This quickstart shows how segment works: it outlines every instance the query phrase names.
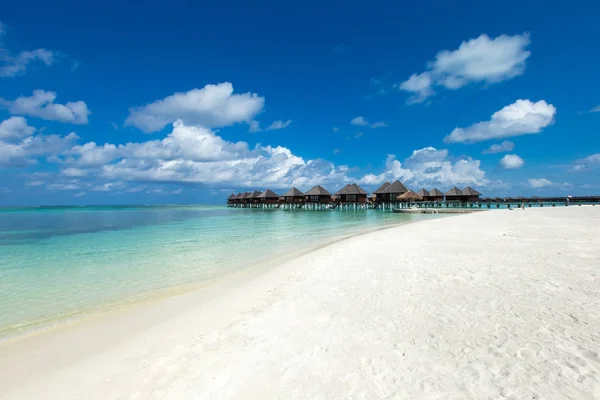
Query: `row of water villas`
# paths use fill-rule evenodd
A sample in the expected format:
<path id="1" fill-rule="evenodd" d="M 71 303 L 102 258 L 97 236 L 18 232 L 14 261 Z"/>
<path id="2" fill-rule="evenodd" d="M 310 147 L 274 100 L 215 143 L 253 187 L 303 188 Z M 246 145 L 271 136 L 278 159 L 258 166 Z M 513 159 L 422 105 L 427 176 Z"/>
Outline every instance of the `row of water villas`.
<path id="1" fill-rule="evenodd" d="M 369 208 L 382 209 L 405 208 L 418 204 L 430 207 L 440 206 L 444 204 L 465 205 L 479 202 L 481 194 L 468 186 L 462 190 L 455 187 L 444 193 L 437 189 L 428 190 L 422 189 L 418 192 L 414 192 L 404 186 L 399 180 L 392 183 L 386 182 L 369 196 L 365 190 L 355 183 L 349 184 L 333 194 L 318 184 L 305 193 L 294 187 L 280 195 L 269 189 L 262 191 L 257 191 L 233 194 L 228 197 L 227 202 L 228 207 L 249 208 L 282 208 L 287 209 L 300 208 L 312 210 L 331 209 L 362 209 Z"/>

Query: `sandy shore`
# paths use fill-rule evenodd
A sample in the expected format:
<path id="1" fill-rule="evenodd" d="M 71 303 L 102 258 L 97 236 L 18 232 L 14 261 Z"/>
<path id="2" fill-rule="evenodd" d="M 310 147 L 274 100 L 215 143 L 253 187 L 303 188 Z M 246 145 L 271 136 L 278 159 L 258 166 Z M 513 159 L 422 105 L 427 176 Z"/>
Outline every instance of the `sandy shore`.
<path id="1" fill-rule="evenodd" d="M 571 207 L 482 212 L 416 223 L 351 238 L 258 273 L 229 279 L 204 290 L 96 317 L 84 323 L 0 346 L 0 399 L 256 399 L 418 399 L 600 399 L 600 207 Z"/>

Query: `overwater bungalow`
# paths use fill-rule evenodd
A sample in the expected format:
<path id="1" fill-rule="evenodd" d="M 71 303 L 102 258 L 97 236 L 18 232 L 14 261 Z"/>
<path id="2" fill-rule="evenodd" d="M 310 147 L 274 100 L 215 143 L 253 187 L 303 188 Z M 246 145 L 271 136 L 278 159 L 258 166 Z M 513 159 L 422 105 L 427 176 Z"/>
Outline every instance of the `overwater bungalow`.
<path id="1" fill-rule="evenodd" d="M 363 204 L 367 202 L 367 192 L 355 183 L 353 183 L 345 186 L 334 194 L 337 196 L 337 201 L 344 203 L 358 203 Z"/>
<path id="2" fill-rule="evenodd" d="M 462 199 L 463 195 L 461 190 L 455 187 L 454 187 L 445 193 L 445 197 L 447 202 L 458 202 L 462 201 Z"/>
<path id="3" fill-rule="evenodd" d="M 444 195 L 441 191 L 436 188 L 433 188 L 433 189 L 429 191 L 429 196 L 427 200 L 435 202 L 442 202 L 444 199 Z"/>
<path id="4" fill-rule="evenodd" d="M 247 198 L 249 204 L 253 207 L 257 206 L 260 202 L 259 197 L 261 193 L 260 191 L 256 190 L 250 194 Z"/>
<path id="5" fill-rule="evenodd" d="M 236 196 L 233 192 L 227 199 L 227 204 L 228 206 L 232 206 L 234 204 Z"/>
<path id="6" fill-rule="evenodd" d="M 418 195 L 422 197 L 425 201 L 429 200 L 430 196 L 429 192 L 425 189 L 423 188 L 417 192 Z"/>
<path id="7" fill-rule="evenodd" d="M 463 196 L 462 201 L 471 202 L 476 202 L 480 201 L 480 199 L 481 193 L 468 186 L 466 188 L 462 190 L 462 194 Z"/>
<path id="8" fill-rule="evenodd" d="M 276 193 L 269 189 L 266 189 L 266 190 L 259 194 L 257 198 L 259 203 L 265 205 L 271 205 L 278 204 L 279 198 L 280 196 Z"/>
<path id="9" fill-rule="evenodd" d="M 331 193 L 321 186 L 315 186 L 305 193 L 305 203 L 322 204 L 327 204 L 331 202 Z"/>
<path id="10" fill-rule="evenodd" d="M 399 196 L 407 192 L 408 190 L 398 179 L 392 183 L 383 190 L 381 194 L 382 201 L 387 202 L 396 202 L 398 197 Z"/>
<path id="11" fill-rule="evenodd" d="M 282 195 L 280 199 L 281 199 L 283 203 L 290 204 L 301 204 L 304 202 L 305 194 L 297 188 L 294 187 Z"/>
<path id="12" fill-rule="evenodd" d="M 390 182 L 388 181 L 387 181 L 384 183 L 378 188 L 374 191 L 373 192 L 373 197 L 374 197 L 373 201 L 378 202 L 382 200 L 382 196 L 381 196 L 386 188 L 390 186 Z"/>

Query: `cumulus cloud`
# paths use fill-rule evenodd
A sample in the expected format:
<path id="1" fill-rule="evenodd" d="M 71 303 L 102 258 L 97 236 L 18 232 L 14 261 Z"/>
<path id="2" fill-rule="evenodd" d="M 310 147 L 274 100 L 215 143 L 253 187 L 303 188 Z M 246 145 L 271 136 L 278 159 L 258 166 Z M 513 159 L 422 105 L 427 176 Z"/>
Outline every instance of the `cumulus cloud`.
<path id="1" fill-rule="evenodd" d="M 574 171 L 583 171 L 588 170 L 591 166 L 600 165 L 600 153 L 597 153 L 575 161 L 574 165 L 572 169 Z"/>
<path id="2" fill-rule="evenodd" d="M 357 126 L 366 126 L 368 125 L 368 121 L 362 116 L 357 116 L 351 120 L 351 124 Z"/>
<path id="3" fill-rule="evenodd" d="M 540 179 L 528 179 L 529 186 L 536 189 L 546 187 L 552 185 L 553 183 L 547 179 L 543 178 L 538 178 Z"/>
<path id="4" fill-rule="evenodd" d="M 388 126 L 386 122 L 382 121 L 381 121 L 370 124 L 372 125 L 369 126 L 374 129 L 379 128 L 387 127 Z"/>
<path id="5" fill-rule="evenodd" d="M 125 123 L 129 126 L 134 126 L 146 133 L 157 132 L 178 119 L 189 125 L 200 125 L 209 128 L 223 127 L 242 122 L 250 123 L 257 114 L 261 112 L 264 106 L 264 98 L 254 93 L 233 94 L 234 89 L 231 83 L 226 82 L 214 85 L 207 85 L 201 89 L 194 89 L 187 92 L 177 93 L 143 106 L 131 108 Z"/>
<path id="6" fill-rule="evenodd" d="M 47 49 L 41 48 L 29 51 L 22 51 L 16 54 L 14 54 L 8 49 L 4 47 L 2 42 L 0 42 L 0 77 L 13 77 L 24 74 L 32 65 L 41 65 L 50 66 L 56 62 L 57 54 Z M 7 28 L 0 20 L 0 37 L 6 34 Z"/>
<path id="7" fill-rule="evenodd" d="M 386 127 L 388 126 L 386 122 L 382 121 L 374 122 L 375 123 L 370 123 L 362 116 L 357 116 L 351 120 L 351 124 L 357 126 L 369 126 L 374 129 Z M 334 128 L 334 132 L 338 131 L 338 127 Z"/>
<path id="8" fill-rule="evenodd" d="M 7 141 L 19 139 L 33 135 L 36 129 L 28 125 L 26 119 L 22 117 L 11 117 L 8 119 L 0 122 L 0 141 Z"/>
<path id="9" fill-rule="evenodd" d="M 599 112 L 600 112 L 600 105 L 599 105 L 597 106 L 596 106 L 589 110 L 591 111 L 588 111 L 592 113 Z"/>
<path id="10" fill-rule="evenodd" d="M 484 121 L 476 123 L 466 128 L 456 128 L 447 136 L 443 139 L 447 143 L 471 143 L 494 139 L 498 139 L 529 134 L 535 134 L 540 133 L 542 129 L 553 123 L 557 108 L 543 100 L 535 102 L 520 99 L 509 105 L 494 113 L 489 121 Z"/>
<path id="11" fill-rule="evenodd" d="M 277 130 L 287 128 L 292 122 L 292 120 L 285 120 L 287 121 L 279 120 L 275 120 L 268 128 L 267 126 L 267 130 Z"/>
<path id="12" fill-rule="evenodd" d="M 82 101 L 70 102 L 63 104 L 54 103 L 57 96 L 55 92 L 40 90 L 34 90 L 32 96 L 27 97 L 22 96 L 12 101 L 4 99 L 0 99 L 0 105 L 6 107 L 11 114 L 32 116 L 47 120 L 78 124 L 88 124 L 88 119 L 89 111 L 86 104 Z"/>
<path id="13" fill-rule="evenodd" d="M 12 117 L 0 123 L 0 166 L 23 166 L 37 162 L 37 158 L 59 154 L 65 149 L 71 146 L 79 138 L 75 133 L 71 133 L 67 136 L 34 134 L 36 130 L 27 124 L 24 118 L 20 117 Z"/>
<path id="14" fill-rule="evenodd" d="M 440 186 L 463 185 L 484 186 L 490 182 L 485 177 L 485 173 L 480 167 L 480 161 L 469 158 L 464 158 L 453 161 L 449 158 L 448 150 L 444 149 L 439 150 L 433 147 L 426 147 L 415 151 L 402 163 L 393 155 L 388 155 L 384 170 L 380 175 L 369 174 L 362 177 L 359 183 L 367 185 L 376 185 L 388 180 L 400 179 L 400 180 L 416 186 L 436 185 Z"/>
<path id="15" fill-rule="evenodd" d="M 409 98 L 408 103 L 420 103 L 424 101 L 435 93 L 433 87 L 437 86 L 453 90 L 457 89 L 471 83 L 479 83 L 492 84 L 511 79 L 524 73 L 527 58 L 531 55 L 527 49 L 530 43 L 530 39 L 528 34 L 510 36 L 502 35 L 491 39 L 486 33 L 462 43 L 457 50 L 444 50 L 438 53 L 433 61 L 427 63 L 427 71 L 413 75 L 399 85 L 400 89 L 414 94 Z"/>
<path id="16" fill-rule="evenodd" d="M 515 146 L 513 142 L 504 140 L 502 143 L 492 145 L 487 149 L 482 152 L 482 154 L 493 154 L 505 152 L 509 152 L 514 150 Z"/>
<path id="17" fill-rule="evenodd" d="M 525 162 L 522 158 L 517 155 L 513 154 L 506 154 L 500 161 L 500 163 L 504 169 L 517 169 L 521 168 L 524 164 Z"/>

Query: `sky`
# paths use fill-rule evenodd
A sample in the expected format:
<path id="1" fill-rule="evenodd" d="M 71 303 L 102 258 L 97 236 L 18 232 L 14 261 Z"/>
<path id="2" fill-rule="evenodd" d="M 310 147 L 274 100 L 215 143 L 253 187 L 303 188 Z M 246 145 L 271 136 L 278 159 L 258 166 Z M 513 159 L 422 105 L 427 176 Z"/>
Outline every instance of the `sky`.
<path id="1" fill-rule="evenodd" d="M 303 1 L 145 2 L 143 7 L 129 2 L 104 1 L 101 6 L 86 7 L 75 1 L 42 2 L 33 0 L 0 4 L 0 205 L 165 204 L 220 203 L 232 192 L 269 188 L 281 194 L 293 186 L 305 191 L 319 183 L 332 192 L 354 181 L 370 192 L 385 181 L 400 180 L 413 190 L 472 186 L 487 196 L 536 196 L 600 195 L 600 23 L 599 1 L 489 2 Z"/>

